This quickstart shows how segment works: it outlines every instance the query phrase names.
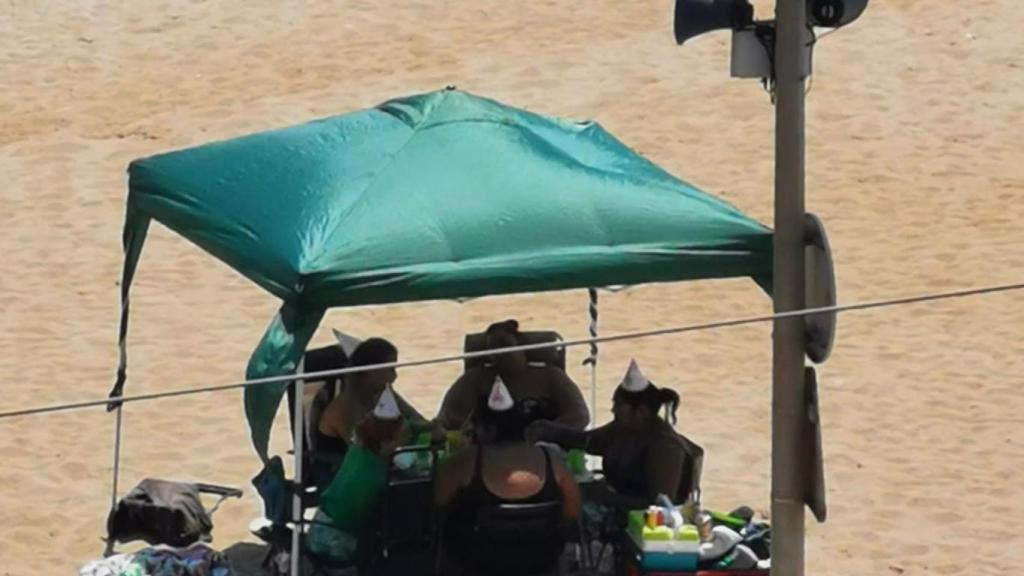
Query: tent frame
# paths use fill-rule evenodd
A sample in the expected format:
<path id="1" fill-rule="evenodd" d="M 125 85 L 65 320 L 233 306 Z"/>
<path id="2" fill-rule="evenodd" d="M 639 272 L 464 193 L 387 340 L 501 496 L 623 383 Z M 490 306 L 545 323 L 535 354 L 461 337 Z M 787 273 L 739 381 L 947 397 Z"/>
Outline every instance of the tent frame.
<path id="1" fill-rule="evenodd" d="M 775 231 L 773 235 L 771 279 L 755 278 L 772 294 L 775 313 L 801 309 L 804 305 L 804 112 L 802 64 L 804 8 L 803 0 L 780 0 L 778 17 L 776 169 L 775 190 Z M 799 318 L 775 319 L 773 347 L 772 460 L 772 516 L 777 538 L 773 538 L 773 562 L 781 573 L 803 575 L 803 516 L 805 471 L 803 450 L 805 400 L 803 375 L 805 334 L 803 321 Z M 286 358 L 298 358 L 319 325 L 326 308 L 304 306 L 301 299 L 286 299 L 257 349 L 265 355 L 254 354 L 247 371 L 248 380 L 272 366 L 295 365 L 281 362 Z M 119 369 L 111 398 L 121 397 L 125 378 L 125 344 L 128 316 L 128 292 L 149 223 L 150 217 L 140 217 L 140 209 L 129 200 L 124 239 L 126 262 L 121 282 L 122 304 Z M 297 494 L 293 503 L 296 524 L 293 537 L 292 574 L 298 576 L 300 568 L 301 502 Z M 294 437 L 301 439 L 304 434 L 303 402 L 295 402 Z M 295 442 L 295 479 L 301 484 L 302 442 Z M 119 451 L 119 441 L 115 441 L 114 489 L 116 498 Z M 122 405 L 115 401 L 109 407 L 118 411 L 116 436 L 120 437 Z M 265 440 L 256 444 L 257 451 L 266 462 L 268 447 Z M 301 397 L 303 381 L 300 377 L 295 382 Z M 592 324 L 596 330 L 596 305 L 594 301 Z M 667 278 L 652 278 L 648 281 L 672 281 Z M 592 390 L 592 408 L 597 401 Z"/>

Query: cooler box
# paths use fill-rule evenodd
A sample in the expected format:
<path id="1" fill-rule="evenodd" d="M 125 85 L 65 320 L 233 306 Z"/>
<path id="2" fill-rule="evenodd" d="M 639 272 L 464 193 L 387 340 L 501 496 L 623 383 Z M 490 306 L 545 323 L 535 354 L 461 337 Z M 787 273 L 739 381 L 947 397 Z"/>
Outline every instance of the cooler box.
<path id="1" fill-rule="evenodd" d="M 699 558 L 700 538 L 695 526 L 686 525 L 677 532 L 665 526 L 650 528 L 644 522 L 644 513 L 640 511 L 630 511 L 627 548 L 632 563 L 643 573 L 654 571 L 672 573 L 696 571 Z"/>

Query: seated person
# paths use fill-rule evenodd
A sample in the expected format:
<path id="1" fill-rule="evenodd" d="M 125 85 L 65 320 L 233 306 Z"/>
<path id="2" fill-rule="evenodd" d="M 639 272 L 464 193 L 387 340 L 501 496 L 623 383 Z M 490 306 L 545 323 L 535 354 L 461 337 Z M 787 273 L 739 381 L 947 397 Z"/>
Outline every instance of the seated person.
<path id="1" fill-rule="evenodd" d="M 634 360 L 613 396 L 614 421 L 604 426 L 583 432 L 550 423 L 536 422 L 526 431 L 530 441 L 555 443 L 566 449 L 582 449 L 591 454 L 602 456 L 606 481 L 615 492 L 607 503 L 626 509 L 644 508 L 653 503 L 659 494 L 665 494 L 678 503 L 684 503 L 698 487 L 694 478 L 702 463 L 704 450 L 675 431 L 672 425 L 658 417 L 662 406 L 667 407 L 673 424 L 680 399 L 677 393 L 668 388 L 658 388 L 641 373 Z"/>
<path id="2" fill-rule="evenodd" d="M 493 364 L 469 369 L 454 383 L 445 395 L 437 420 L 445 428 L 451 430 L 461 429 L 470 421 L 472 413 L 482 399 L 486 399 L 495 381 L 501 381 L 511 393 L 518 410 L 523 412 L 523 426 L 537 420 L 549 420 L 574 430 L 583 430 L 589 422 L 589 412 L 580 390 L 562 369 L 549 366 L 532 366 L 528 364 L 526 354 L 521 352 L 494 355 Z M 486 332 L 488 349 L 518 346 L 518 324 L 514 319 L 490 325 Z"/>
<path id="3" fill-rule="evenodd" d="M 331 401 L 324 410 L 317 425 L 316 447 L 318 452 L 334 453 L 340 456 L 344 455 L 356 426 L 362 422 L 386 387 L 391 386 L 397 377 L 394 367 L 343 375 L 341 393 Z M 394 345 L 382 338 L 369 338 L 357 346 L 352 355 L 350 366 L 355 367 L 397 362 L 398 352 Z M 402 414 L 412 426 L 423 427 L 428 423 L 420 414 L 399 395 L 394 396 Z M 334 477 L 332 472 L 326 478 Z"/>
<path id="4" fill-rule="evenodd" d="M 364 417 L 356 429 L 352 444 L 347 451 L 340 469 L 320 498 L 319 509 L 309 532 L 309 547 L 312 552 L 339 562 L 355 563 L 360 536 L 366 533 L 374 510 L 386 486 L 388 469 L 392 452 L 398 447 L 409 443 L 411 433 L 399 407 L 396 395 L 387 386 L 380 396 L 373 411 Z"/>
<path id="5" fill-rule="evenodd" d="M 436 504 L 445 511 L 444 534 L 446 557 L 457 565 L 444 570 L 446 575 L 459 567 L 473 574 L 526 575 L 549 570 L 556 565 L 564 546 L 563 525 L 556 519 L 550 531 L 524 531 L 521 538 L 497 541 L 478 525 L 478 510 L 503 504 L 560 503 L 561 517 L 567 524 L 578 519 L 581 504 L 578 487 L 559 456 L 548 449 L 527 444 L 523 436 L 522 412 L 515 409 L 513 398 L 504 384 L 496 382 L 489 396 L 482 399 L 473 415 L 475 449 L 463 450 L 440 466 L 436 483 Z"/>

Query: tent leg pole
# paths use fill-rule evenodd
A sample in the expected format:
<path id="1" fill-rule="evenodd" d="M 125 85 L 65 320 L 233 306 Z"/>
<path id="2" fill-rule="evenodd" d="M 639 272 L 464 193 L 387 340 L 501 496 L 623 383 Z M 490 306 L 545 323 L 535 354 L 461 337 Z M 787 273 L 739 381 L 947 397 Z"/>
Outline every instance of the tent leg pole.
<path id="1" fill-rule="evenodd" d="M 294 478 L 296 492 L 293 496 L 293 516 L 292 547 L 290 559 L 291 564 L 290 571 L 291 576 L 301 576 L 301 547 L 303 514 L 302 495 L 304 491 L 303 472 L 302 466 L 303 460 L 304 436 L 304 380 L 299 379 L 294 382 L 295 390 L 293 414 Z"/>
<path id="2" fill-rule="evenodd" d="M 591 403 L 590 428 L 597 428 L 597 366 L 596 361 L 591 366 Z"/>
<path id="3" fill-rule="evenodd" d="M 119 404 L 116 409 L 112 478 L 112 488 L 110 513 L 112 514 L 116 508 L 118 499 L 120 454 L 122 434 L 122 418 L 123 404 Z M 104 556 L 108 557 L 113 554 L 115 544 L 110 533 L 110 527 L 108 524 L 106 545 Z"/>
<path id="4" fill-rule="evenodd" d="M 805 173 L 805 88 L 803 72 L 806 47 L 806 0 L 776 0 L 776 107 L 775 224 L 773 254 L 774 283 L 773 302 L 776 313 L 804 308 L 804 195 Z M 801 452 L 804 392 L 804 320 L 799 317 L 774 321 L 773 336 L 772 438 L 772 575 L 804 576 L 804 547 L 803 456 Z"/>
<path id="5" fill-rule="evenodd" d="M 597 415 L 598 411 L 597 402 L 597 366 L 599 351 L 597 344 L 591 341 L 590 348 L 590 356 L 587 361 L 591 367 L 591 387 L 590 418 L 589 429 L 597 428 Z M 598 305 L 598 293 L 596 288 L 588 288 L 589 304 L 588 310 L 590 319 L 589 332 L 591 338 L 598 338 L 598 320 L 599 316 Z"/>

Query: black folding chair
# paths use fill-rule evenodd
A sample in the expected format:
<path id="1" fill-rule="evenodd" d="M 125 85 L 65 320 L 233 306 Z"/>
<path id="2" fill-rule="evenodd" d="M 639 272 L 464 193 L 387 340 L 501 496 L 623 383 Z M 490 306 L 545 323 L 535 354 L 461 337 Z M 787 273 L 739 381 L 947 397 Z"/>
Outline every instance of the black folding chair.
<path id="1" fill-rule="evenodd" d="M 438 452 L 432 447 L 413 446 L 400 448 L 392 454 L 388 475 L 387 487 L 382 498 L 372 543 L 367 543 L 370 555 L 367 568 L 367 574 L 383 576 L 432 576 L 435 572 L 435 562 L 438 529 L 434 504 L 434 487 L 436 476 Z M 411 467 L 404 469 L 395 464 L 405 456 L 413 458 L 414 462 Z"/>
<path id="2" fill-rule="evenodd" d="M 163 544 L 182 547 L 198 541 L 210 541 L 213 527 L 212 516 L 226 498 L 239 498 L 243 495 L 240 489 L 212 484 L 183 482 L 147 478 L 125 495 L 110 512 L 107 521 L 107 556 L 114 552 L 115 544 L 143 540 L 152 545 Z M 217 496 L 217 502 L 208 509 L 202 501 L 201 494 Z"/>
<path id="3" fill-rule="evenodd" d="M 439 552 L 441 556 L 440 564 L 445 575 L 482 576 L 492 574 L 526 576 L 553 576 L 559 574 L 559 564 L 566 540 L 566 533 L 573 528 L 566 525 L 562 515 L 563 507 L 561 501 L 522 504 L 508 503 L 492 506 L 483 506 L 477 510 L 472 531 L 472 542 L 443 542 Z M 530 558 L 537 554 L 550 555 L 550 564 L 534 570 Z M 461 548 L 471 544 L 472 550 Z M 478 562 L 466 561 L 474 557 Z"/>

